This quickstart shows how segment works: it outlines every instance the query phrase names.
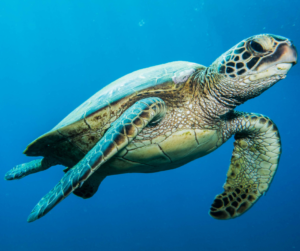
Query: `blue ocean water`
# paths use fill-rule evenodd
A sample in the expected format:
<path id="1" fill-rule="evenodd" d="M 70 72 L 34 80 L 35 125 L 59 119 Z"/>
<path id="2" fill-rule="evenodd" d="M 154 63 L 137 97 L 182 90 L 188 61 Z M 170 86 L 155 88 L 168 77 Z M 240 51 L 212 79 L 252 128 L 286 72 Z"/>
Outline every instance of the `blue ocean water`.
<path id="1" fill-rule="evenodd" d="M 187 0 L 183 1 L 157 0 L 146 1 L 130 0 L 93 1 L 61 0 L 44 1 L 38 0 L 2 0 L 0 4 L 0 76 L 1 144 L 0 149 L 1 175 L 16 165 L 33 160 L 21 153 L 31 141 L 52 128 L 71 111 L 96 92 L 114 80 L 135 70 L 172 61 L 182 60 L 194 62 L 209 66 L 217 57 L 244 38 L 261 33 L 272 33 L 291 38 L 296 46 L 300 47 L 300 2 L 295 0 L 283 1 L 276 0 L 230 1 Z M 283 152 L 277 174 L 268 192 L 244 215 L 233 220 L 219 221 L 209 217 L 208 211 L 215 196 L 222 192 L 233 146 L 233 139 L 229 141 L 213 153 L 175 170 L 151 174 L 131 174 L 112 176 L 105 179 L 95 196 L 87 200 L 71 195 L 46 216 L 32 224 L 25 221 L 34 206 L 60 179 L 63 174 L 61 165 L 16 181 L 1 181 L 0 250 L 52 251 L 57 250 L 125 250 L 191 250 L 212 251 L 243 250 L 247 251 L 258 250 L 300 250 L 299 183 L 299 144 L 300 140 L 299 121 L 299 89 L 300 68 L 297 64 L 289 73 L 288 77 L 258 97 L 237 108 L 242 111 L 262 113 L 270 117 L 277 124 L 282 138 Z"/>

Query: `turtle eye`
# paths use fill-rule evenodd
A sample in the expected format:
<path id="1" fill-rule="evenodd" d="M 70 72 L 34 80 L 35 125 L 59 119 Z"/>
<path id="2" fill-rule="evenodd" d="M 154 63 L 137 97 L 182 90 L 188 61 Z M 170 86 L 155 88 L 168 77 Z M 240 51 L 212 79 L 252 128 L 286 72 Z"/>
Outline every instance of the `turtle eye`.
<path id="1" fill-rule="evenodd" d="M 251 48 L 256 52 L 260 53 L 264 53 L 265 51 L 262 45 L 259 43 L 255 41 L 251 41 L 250 44 Z"/>

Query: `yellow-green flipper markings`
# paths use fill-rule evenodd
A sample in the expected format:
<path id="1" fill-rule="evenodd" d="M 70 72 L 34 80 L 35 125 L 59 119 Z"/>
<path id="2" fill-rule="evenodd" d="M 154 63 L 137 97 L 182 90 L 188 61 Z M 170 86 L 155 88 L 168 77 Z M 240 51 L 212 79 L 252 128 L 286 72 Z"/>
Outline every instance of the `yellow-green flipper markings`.
<path id="1" fill-rule="evenodd" d="M 86 155 L 79 163 L 66 173 L 59 183 L 45 196 L 40 201 L 34 208 L 28 218 L 28 222 L 31 222 L 43 216 L 51 210 L 55 206 L 77 188 L 95 172 L 99 168 L 113 156 L 127 145 L 139 134 L 142 129 L 152 122 L 155 123 L 159 122 L 164 116 L 166 112 L 166 107 L 164 101 L 159 98 L 148 98 L 139 101 L 131 107 L 111 125 L 110 129 L 106 132 L 104 136 Z"/>
<path id="2" fill-rule="evenodd" d="M 241 215 L 253 205 L 268 189 L 271 183 L 277 169 L 281 152 L 281 143 L 279 133 L 277 127 L 269 118 L 262 115 L 241 113 L 236 112 L 233 118 L 228 121 L 230 128 L 236 128 L 235 136 L 234 149 L 232 154 L 231 163 L 227 175 L 227 180 L 224 186 L 224 192 L 216 197 L 210 211 L 211 216 L 217 219 L 227 219 L 234 218 Z"/>
<path id="3" fill-rule="evenodd" d="M 273 122 L 263 115 L 235 112 L 236 107 L 250 99 L 258 96 L 279 81 L 285 78 L 290 69 L 297 63 L 297 51 L 290 39 L 270 34 L 262 34 L 245 39 L 220 56 L 208 67 L 195 63 L 179 61 L 142 69 L 124 76 L 103 88 L 68 115 L 52 129 L 29 144 L 24 152 L 28 156 L 42 156 L 43 159 L 16 166 L 4 176 L 8 180 L 18 179 L 30 174 L 41 171 L 58 164 L 65 167 L 63 179 L 36 205 L 27 221 L 33 221 L 41 217 L 72 192 L 79 197 L 86 199 L 94 196 L 103 180 L 107 177 L 119 174 L 132 173 L 152 173 L 177 168 L 214 151 L 234 135 L 236 140 L 224 193 L 217 196 L 211 208 L 210 215 L 217 219 L 230 219 L 241 215 L 254 204 L 261 195 L 268 189 L 275 174 L 281 151 L 279 134 Z M 203 177 L 198 177 L 200 182 Z"/>

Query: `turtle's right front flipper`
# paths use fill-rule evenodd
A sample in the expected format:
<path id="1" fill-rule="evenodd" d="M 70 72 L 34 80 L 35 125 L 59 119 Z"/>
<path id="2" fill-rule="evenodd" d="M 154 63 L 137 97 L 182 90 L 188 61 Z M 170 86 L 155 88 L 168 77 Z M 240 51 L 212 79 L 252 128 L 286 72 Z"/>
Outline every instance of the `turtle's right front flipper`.
<path id="1" fill-rule="evenodd" d="M 241 215 L 245 212 L 267 191 L 272 181 L 278 166 L 279 160 L 281 153 L 281 142 L 277 127 L 269 118 L 262 115 L 235 112 L 236 117 L 230 121 L 230 128 L 234 130 L 235 136 L 234 148 L 229 169 L 227 175 L 227 180 L 224 186 L 225 191 L 216 197 L 210 211 L 210 215 L 217 219 L 229 219 L 237 217 Z"/>
<path id="2" fill-rule="evenodd" d="M 148 98 L 139 101 L 125 111 L 111 126 L 100 140 L 86 155 L 82 160 L 66 173 L 59 183 L 45 196 L 40 201 L 34 208 L 28 218 L 29 223 L 44 216 L 48 212 L 56 205 L 76 189 L 96 171 L 102 165 L 118 152 L 125 147 L 150 123 L 158 122 L 166 113 L 166 106 L 163 100 L 159 98 Z"/>
<path id="3" fill-rule="evenodd" d="M 52 166 L 60 164 L 55 159 L 46 157 L 46 158 L 34 160 L 30 162 L 22 164 L 16 166 L 10 170 L 5 174 L 5 180 L 11 180 L 20 179 L 30 174 L 46 170 Z"/>

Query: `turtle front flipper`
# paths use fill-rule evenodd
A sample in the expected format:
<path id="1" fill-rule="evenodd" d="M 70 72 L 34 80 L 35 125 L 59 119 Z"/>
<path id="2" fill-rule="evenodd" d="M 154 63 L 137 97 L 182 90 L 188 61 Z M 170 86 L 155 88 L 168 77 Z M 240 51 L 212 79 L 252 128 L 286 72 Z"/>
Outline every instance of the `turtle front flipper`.
<path id="1" fill-rule="evenodd" d="M 51 167 L 52 166 L 57 165 L 60 163 L 58 161 L 52 158 L 48 157 L 46 157 L 46 158 L 34 160 L 30 162 L 18 165 L 13 168 L 5 174 L 5 180 L 11 180 L 20 179 L 30 174 L 32 174 L 38 172 L 43 171 Z"/>
<path id="2" fill-rule="evenodd" d="M 42 217 L 67 196 L 76 189 L 94 173 L 102 165 L 127 145 L 150 123 L 157 123 L 163 118 L 166 112 L 166 106 L 163 100 L 159 98 L 148 98 L 139 101 L 125 111 L 111 126 L 100 140 L 86 155 L 83 159 L 70 170 L 69 170 L 55 187 L 46 195 L 39 202 L 34 208 L 28 218 L 28 222 L 31 222 Z"/>
<path id="3" fill-rule="evenodd" d="M 227 180 L 224 186 L 224 192 L 216 197 L 210 210 L 210 214 L 213 218 L 220 219 L 229 219 L 237 217 L 241 215 L 247 210 L 268 190 L 276 171 L 281 153 L 281 146 L 280 137 L 276 125 L 267 117 L 256 114 L 248 114 L 235 112 L 235 117 L 228 122 L 230 130 L 235 130 L 235 137 L 234 148 L 227 176 Z"/>

